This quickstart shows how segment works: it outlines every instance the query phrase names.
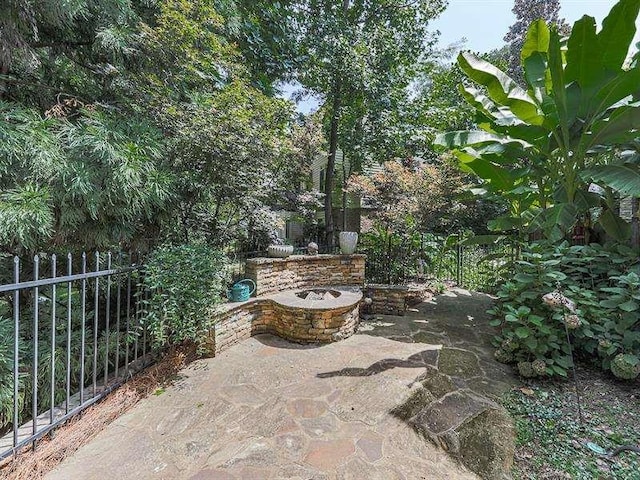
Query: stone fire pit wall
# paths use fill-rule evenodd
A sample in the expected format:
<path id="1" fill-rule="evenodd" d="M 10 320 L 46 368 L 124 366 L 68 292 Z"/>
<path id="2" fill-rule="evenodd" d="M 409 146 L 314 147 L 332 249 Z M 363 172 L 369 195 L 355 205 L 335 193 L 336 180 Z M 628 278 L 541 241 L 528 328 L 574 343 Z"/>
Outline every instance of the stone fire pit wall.
<path id="1" fill-rule="evenodd" d="M 259 258 L 247 260 L 246 275 L 255 281 L 257 286 L 256 296 L 245 302 L 227 303 L 218 306 L 212 314 L 213 325 L 204 340 L 206 351 L 211 355 L 216 355 L 233 345 L 254 335 L 268 332 L 298 343 L 326 343 L 339 340 L 353 334 L 359 321 L 359 310 L 364 282 L 365 255 L 319 255 L 315 256 L 294 256 L 283 259 L 277 258 Z M 341 292 L 340 296 L 325 305 L 312 302 L 306 303 L 295 296 L 298 291 L 328 286 Z"/>
<path id="2" fill-rule="evenodd" d="M 314 256 L 302 255 L 291 256 L 287 258 L 259 258 L 247 260 L 245 272 L 248 278 L 256 282 L 257 288 L 255 295 L 259 296 L 282 291 L 334 285 L 363 287 L 365 279 L 365 255 L 355 254 L 353 255 L 318 255 Z"/>

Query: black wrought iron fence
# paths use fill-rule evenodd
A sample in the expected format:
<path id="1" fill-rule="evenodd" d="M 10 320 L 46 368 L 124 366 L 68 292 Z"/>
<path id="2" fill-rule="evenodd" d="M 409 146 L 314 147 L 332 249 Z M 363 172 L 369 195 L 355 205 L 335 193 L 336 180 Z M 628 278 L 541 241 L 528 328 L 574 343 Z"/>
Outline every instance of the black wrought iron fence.
<path id="1" fill-rule="evenodd" d="M 149 363 L 151 359 L 143 318 L 146 293 L 141 286 L 142 269 L 139 256 L 95 253 L 89 257 L 84 254 L 74 258 L 70 253 L 62 262 L 54 255 L 37 255 L 30 261 L 22 261 L 16 257 L 11 260 L 12 281 L 0 285 L 0 459 L 12 454 L 24 446 L 35 442 L 53 428 L 102 398 L 117 386 L 129 375 Z"/>
<path id="2" fill-rule="evenodd" d="M 503 277 L 510 261 L 514 259 L 515 251 L 512 243 L 508 237 L 499 238 L 486 236 L 471 237 L 460 235 L 439 236 L 425 234 L 410 236 L 371 236 L 363 235 L 359 252 L 367 254 L 366 269 L 367 282 L 374 283 L 401 284 L 413 281 L 423 281 L 429 279 L 454 282 L 459 286 L 475 291 L 493 292 Z"/>

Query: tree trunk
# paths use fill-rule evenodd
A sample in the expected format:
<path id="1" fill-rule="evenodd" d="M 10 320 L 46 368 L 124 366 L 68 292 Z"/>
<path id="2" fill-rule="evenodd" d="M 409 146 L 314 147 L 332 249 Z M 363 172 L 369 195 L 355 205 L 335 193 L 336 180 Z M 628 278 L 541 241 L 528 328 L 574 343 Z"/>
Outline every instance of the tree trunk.
<path id="1" fill-rule="evenodd" d="M 341 71 L 338 67 L 334 72 L 334 81 L 333 85 L 330 130 L 329 143 L 329 153 L 325 178 L 325 192 L 324 207 L 325 225 L 326 243 L 331 249 L 335 245 L 333 207 L 333 190 L 335 179 L 335 164 L 338 145 L 338 127 L 340 119 L 340 114 L 342 87 Z M 346 18 L 350 5 L 350 0 L 342 0 L 342 7 L 343 14 Z"/>
<path id="2" fill-rule="evenodd" d="M 334 231 L 334 223 L 332 203 L 333 197 L 333 190 L 335 175 L 335 163 L 338 144 L 338 125 L 340 118 L 339 112 L 341 104 L 341 86 L 342 82 L 339 76 L 340 72 L 336 72 L 336 78 L 334 84 L 332 104 L 329 144 L 329 153 L 325 178 L 325 189 L 324 210 L 326 238 L 327 245 L 332 248 L 335 244 Z"/>
<path id="3" fill-rule="evenodd" d="M 347 230 L 347 208 L 348 198 L 346 189 L 347 187 L 347 177 L 346 160 L 343 152 L 342 167 L 342 224 L 341 228 L 343 232 Z"/>

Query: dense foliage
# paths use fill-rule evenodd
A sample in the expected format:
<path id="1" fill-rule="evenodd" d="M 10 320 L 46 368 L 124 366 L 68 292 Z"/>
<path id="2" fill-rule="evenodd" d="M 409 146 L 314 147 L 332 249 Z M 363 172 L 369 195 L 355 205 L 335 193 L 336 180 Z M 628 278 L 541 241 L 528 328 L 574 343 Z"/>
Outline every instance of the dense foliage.
<path id="1" fill-rule="evenodd" d="M 533 2 L 525 13 L 524 5 L 532 2 L 515 2 L 520 21 L 537 7 L 549 9 L 530 25 L 519 55 L 525 88 L 491 63 L 466 51 L 458 56 L 459 67 L 480 89 L 463 84 L 461 90 L 477 115 L 477 129 L 461 130 L 438 136 L 437 143 L 453 149 L 463 170 L 475 173 L 481 182 L 477 193 L 501 197 L 509 206 L 509 214 L 488 223 L 493 230 L 515 232 L 524 246 L 521 259 L 514 264 L 512 274 L 501 288 L 493 322 L 498 328 L 496 359 L 516 365 L 521 376 L 566 375 L 571 364 L 570 345 L 574 346 L 578 358 L 599 359 L 602 367 L 622 379 L 635 379 L 640 373 L 639 277 L 637 271 L 637 252 L 622 245 L 630 239 L 631 226 L 619 216 L 618 202 L 621 195 L 640 195 L 637 142 L 640 125 L 640 66 L 636 59 L 627 61 L 640 5 L 636 0 L 621 0 L 614 6 L 598 32 L 594 18 L 585 16 L 575 23 L 567 40 L 562 38 L 563 27 L 557 24 L 557 2 Z M 528 235 L 542 237 L 546 240 L 527 246 Z M 517 40 L 520 22 L 510 32 L 513 41 Z M 618 241 L 604 247 L 592 242 Z M 586 246 L 570 244 L 583 241 Z M 547 25 L 545 18 L 557 25 Z"/>
<path id="2" fill-rule="evenodd" d="M 214 251 L 203 245 L 189 244 L 174 246 L 163 246 L 156 249 L 147 261 L 143 281 L 150 294 L 145 301 L 146 307 L 145 323 L 152 338 L 152 345 L 157 348 L 178 344 L 188 341 L 199 344 L 212 324 L 211 308 L 226 298 L 226 287 L 229 273 L 226 268 L 226 257 L 219 251 Z"/>
<path id="3" fill-rule="evenodd" d="M 546 243 L 534 244 L 523 252 L 522 259 L 516 262 L 512 278 L 503 284 L 498 294 L 498 303 L 492 312 L 496 319 L 491 322 L 501 330 L 496 340 L 496 359 L 506 363 L 514 363 L 522 376 L 566 375 L 571 363 L 569 352 L 569 339 L 580 359 L 597 359 L 604 370 L 611 370 L 618 378 L 631 379 L 640 375 L 640 282 L 638 257 L 632 249 L 621 246 L 579 245 L 571 246 L 566 242 L 556 246 Z M 573 304 L 549 304 L 543 300 L 544 296 L 555 291 L 567 298 Z"/>
<path id="4" fill-rule="evenodd" d="M 0 250 L 13 253 L 29 253 L 47 249 L 149 248 L 165 239 L 203 238 L 217 245 L 239 241 L 252 242 L 254 224 L 261 239 L 265 235 L 261 212 L 284 203 L 299 191 L 300 181 L 292 181 L 291 175 L 301 163 L 309 162 L 304 145 L 294 145 L 296 125 L 291 103 L 265 94 L 273 91 L 274 71 L 258 78 L 257 65 L 270 49 L 255 46 L 268 33 L 251 2 L 165 0 L 161 1 L 105 0 L 94 2 L 63 3 L 54 8 L 51 3 L 11 2 L 3 5 L 0 68 L 0 169 L 2 173 L 0 201 Z"/>
<path id="5" fill-rule="evenodd" d="M 633 157 L 615 155 L 616 149 L 633 148 L 640 122 L 639 88 L 640 67 L 636 62 L 627 70 L 624 64 L 635 32 L 635 23 L 640 5 L 636 0 L 622 0 L 614 6 L 598 33 L 593 17 L 585 16 L 574 25 L 564 51 L 560 32 L 539 20 L 531 25 L 521 55 L 527 87 L 526 91 L 495 66 L 468 52 L 459 54 L 458 63 L 467 76 L 484 88 L 464 87 L 464 95 L 477 111 L 479 129 L 452 132 L 439 136 L 437 142 L 454 150 L 465 170 L 473 172 L 482 179 L 482 189 L 489 193 L 497 193 L 509 202 L 510 214 L 492 223 L 494 230 L 543 231 L 548 240 L 557 241 L 570 236 L 575 225 L 586 229 L 587 243 L 596 226 L 614 239 L 621 241 L 629 239 L 630 226 L 617 215 L 616 199 L 619 194 L 636 195 L 640 193 L 637 166 Z"/>
<path id="6" fill-rule="evenodd" d="M 100 109 L 77 109 L 77 118 L 71 120 L 62 113 L 43 116 L 33 109 L 0 100 L 0 138 L 0 167 L 2 174 L 0 181 L 0 249 L 6 252 L 18 253 L 78 246 L 88 249 L 124 244 L 133 245 L 137 238 L 147 236 L 158 229 L 159 219 L 154 215 L 171 197 L 172 175 L 160 165 L 161 133 L 137 116 L 131 123 L 124 123 Z"/>

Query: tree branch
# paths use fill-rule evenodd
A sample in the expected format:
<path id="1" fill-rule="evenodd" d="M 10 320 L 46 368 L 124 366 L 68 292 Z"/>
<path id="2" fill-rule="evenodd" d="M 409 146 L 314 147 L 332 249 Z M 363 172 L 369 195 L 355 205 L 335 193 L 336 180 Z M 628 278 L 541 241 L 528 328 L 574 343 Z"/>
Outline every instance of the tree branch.
<path id="1" fill-rule="evenodd" d="M 93 45 L 93 41 L 49 41 L 47 42 L 38 42 L 28 43 L 29 47 L 34 48 L 47 48 L 61 46 L 72 47 L 89 46 Z"/>

